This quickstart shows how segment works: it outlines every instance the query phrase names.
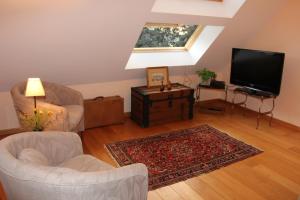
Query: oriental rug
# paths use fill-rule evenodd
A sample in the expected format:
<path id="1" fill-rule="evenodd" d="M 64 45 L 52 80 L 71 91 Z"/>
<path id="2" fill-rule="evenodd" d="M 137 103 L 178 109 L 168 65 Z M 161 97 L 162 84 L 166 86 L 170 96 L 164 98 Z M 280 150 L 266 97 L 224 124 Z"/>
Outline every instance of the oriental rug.
<path id="1" fill-rule="evenodd" d="M 123 141 L 105 145 L 106 148 L 116 162 L 121 166 L 129 165 L 135 163 L 143 163 L 148 167 L 149 181 L 149 190 L 151 190 L 185 180 L 192 177 L 215 170 L 233 163 L 261 153 L 262 151 L 236 139 L 208 125 L 202 125 L 196 127 L 175 131 L 148 137 Z"/>

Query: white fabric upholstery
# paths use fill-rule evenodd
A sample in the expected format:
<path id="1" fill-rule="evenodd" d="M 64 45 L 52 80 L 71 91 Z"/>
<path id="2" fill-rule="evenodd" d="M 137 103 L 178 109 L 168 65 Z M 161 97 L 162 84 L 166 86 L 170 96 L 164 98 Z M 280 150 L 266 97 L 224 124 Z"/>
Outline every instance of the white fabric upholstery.
<path id="1" fill-rule="evenodd" d="M 83 172 L 88 172 L 103 171 L 115 169 L 112 166 L 100 160 L 99 160 L 92 156 L 88 155 L 80 155 L 66 161 L 59 165 L 61 166 L 59 167 L 63 167 L 72 169 Z"/>
<path id="2" fill-rule="evenodd" d="M 71 130 L 75 130 L 78 125 L 82 119 L 84 113 L 83 113 L 84 111 L 83 106 L 79 105 L 65 105 L 67 106 L 62 106 L 67 110 L 69 118 L 69 126 Z"/>
<path id="3" fill-rule="evenodd" d="M 136 164 L 118 168 L 114 168 L 101 161 L 96 162 L 95 158 L 88 156 L 83 156 L 81 140 L 77 134 L 69 132 L 28 132 L 10 136 L 0 141 L 0 179 L 9 200 L 107 200 L 147 200 L 148 182 L 147 168 L 142 164 Z M 22 150 L 26 148 L 32 148 L 42 153 L 48 160 L 51 166 L 47 166 L 25 163 L 17 159 Z M 90 164 L 94 166 L 90 168 L 85 165 Z M 81 162 L 77 167 L 73 167 Z M 98 166 L 99 171 L 95 171 Z M 59 166 L 64 165 L 64 167 Z"/>
<path id="4" fill-rule="evenodd" d="M 34 149 L 30 148 L 26 148 L 22 150 L 18 157 L 18 159 L 24 162 L 24 163 L 28 163 L 40 165 L 48 166 L 48 159 L 40 152 Z"/>

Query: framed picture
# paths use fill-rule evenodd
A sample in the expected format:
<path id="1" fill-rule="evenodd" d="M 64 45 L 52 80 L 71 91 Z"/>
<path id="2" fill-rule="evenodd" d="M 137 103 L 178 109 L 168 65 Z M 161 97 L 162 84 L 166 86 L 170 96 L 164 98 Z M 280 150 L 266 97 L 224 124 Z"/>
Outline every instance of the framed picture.
<path id="1" fill-rule="evenodd" d="M 169 81 L 169 76 L 168 67 L 150 67 L 148 68 L 147 69 L 147 86 L 150 87 L 158 86 L 162 85 L 162 81 L 163 83 L 163 85 L 167 85 Z"/>

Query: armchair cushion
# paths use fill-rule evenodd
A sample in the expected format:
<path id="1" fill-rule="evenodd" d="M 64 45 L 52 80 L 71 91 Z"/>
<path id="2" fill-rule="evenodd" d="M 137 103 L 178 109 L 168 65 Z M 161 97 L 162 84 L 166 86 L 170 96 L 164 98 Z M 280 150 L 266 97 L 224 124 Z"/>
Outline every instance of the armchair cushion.
<path id="1" fill-rule="evenodd" d="M 71 169 L 83 172 L 89 172 L 104 171 L 113 169 L 114 168 L 110 165 L 100 160 L 99 160 L 92 156 L 88 155 L 80 155 L 66 161 L 61 164 L 60 163 L 60 167 L 68 168 Z"/>
<path id="2" fill-rule="evenodd" d="M 69 115 L 69 130 L 74 130 L 78 124 L 79 124 L 81 119 L 82 119 L 83 113 L 84 111 L 82 106 L 78 105 L 65 105 L 67 106 L 63 106 L 67 111 Z"/>
<path id="3" fill-rule="evenodd" d="M 18 156 L 18 159 L 24 162 L 25 163 L 29 163 L 34 164 L 47 166 L 49 163 L 48 159 L 40 152 L 32 148 L 26 148 L 22 150 Z"/>

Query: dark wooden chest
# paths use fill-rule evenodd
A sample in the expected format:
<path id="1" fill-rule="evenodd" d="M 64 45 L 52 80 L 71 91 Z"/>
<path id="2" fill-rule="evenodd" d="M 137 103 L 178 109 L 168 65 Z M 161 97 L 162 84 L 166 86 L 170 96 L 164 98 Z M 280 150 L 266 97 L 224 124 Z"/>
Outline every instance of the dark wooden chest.
<path id="1" fill-rule="evenodd" d="M 136 87 L 131 88 L 131 118 L 138 123 L 141 127 L 147 127 L 153 125 L 160 124 L 172 121 L 189 119 L 193 118 L 194 91 L 195 90 L 191 88 L 178 83 L 174 83 L 176 84 L 172 84 L 172 89 L 170 90 L 164 89 L 166 90 L 162 91 L 158 88 L 147 88 L 146 86 Z"/>

